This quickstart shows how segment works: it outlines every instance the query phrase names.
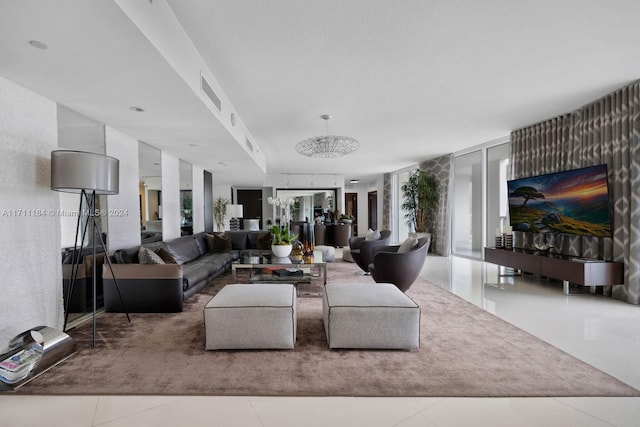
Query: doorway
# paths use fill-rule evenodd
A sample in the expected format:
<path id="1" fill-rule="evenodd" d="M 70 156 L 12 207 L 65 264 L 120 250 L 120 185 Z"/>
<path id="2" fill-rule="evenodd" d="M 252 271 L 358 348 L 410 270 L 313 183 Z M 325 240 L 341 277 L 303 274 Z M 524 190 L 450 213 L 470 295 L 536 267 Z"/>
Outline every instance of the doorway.
<path id="1" fill-rule="evenodd" d="M 372 230 L 378 230 L 377 219 L 377 208 L 378 204 L 377 195 L 377 191 L 368 192 L 368 228 Z"/>
<path id="2" fill-rule="evenodd" d="M 358 197 L 357 193 L 353 193 L 349 192 L 350 193 L 345 193 L 345 214 L 350 215 L 354 218 L 352 226 L 354 236 L 358 236 L 357 227 L 357 223 L 358 215 L 357 208 L 358 202 L 357 204 Z"/>
<path id="3" fill-rule="evenodd" d="M 262 218 L 262 189 L 254 190 L 237 189 L 237 200 L 236 204 L 239 204 L 243 206 L 243 219 L 259 219 L 259 228 L 263 229 Z"/>

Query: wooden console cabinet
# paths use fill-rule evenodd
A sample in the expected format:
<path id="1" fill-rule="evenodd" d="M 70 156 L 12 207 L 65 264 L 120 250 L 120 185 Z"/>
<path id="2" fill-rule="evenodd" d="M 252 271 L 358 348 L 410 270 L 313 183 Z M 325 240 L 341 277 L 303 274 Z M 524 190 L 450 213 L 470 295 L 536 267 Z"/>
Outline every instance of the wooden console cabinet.
<path id="1" fill-rule="evenodd" d="M 500 265 L 536 275 L 555 279 L 562 280 L 564 293 L 568 296 L 570 283 L 593 287 L 618 284 L 624 283 L 624 264 L 619 262 L 610 262 L 598 260 L 583 260 L 575 258 L 563 258 L 519 251 L 507 250 L 485 247 L 484 252 L 484 261 Z"/>

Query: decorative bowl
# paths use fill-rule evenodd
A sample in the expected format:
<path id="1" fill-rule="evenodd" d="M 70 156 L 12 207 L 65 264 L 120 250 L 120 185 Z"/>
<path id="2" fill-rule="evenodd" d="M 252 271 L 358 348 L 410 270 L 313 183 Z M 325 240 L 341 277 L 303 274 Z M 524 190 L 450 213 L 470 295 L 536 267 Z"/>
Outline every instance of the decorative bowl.
<path id="1" fill-rule="evenodd" d="M 272 244 L 271 249 L 274 255 L 279 258 L 288 257 L 291 252 L 292 248 L 292 245 L 273 245 Z"/>

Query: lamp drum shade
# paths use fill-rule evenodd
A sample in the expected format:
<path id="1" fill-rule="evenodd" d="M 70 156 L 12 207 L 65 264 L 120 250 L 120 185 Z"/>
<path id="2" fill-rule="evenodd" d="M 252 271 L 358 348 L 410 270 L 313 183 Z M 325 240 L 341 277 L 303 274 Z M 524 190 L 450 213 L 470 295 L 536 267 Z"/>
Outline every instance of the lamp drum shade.
<path id="1" fill-rule="evenodd" d="M 88 191 L 93 191 L 97 194 L 113 195 L 119 193 L 119 159 L 94 153 L 68 150 L 57 150 L 51 152 L 51 189 L 55 191 L 75 193 L 79 193 L 83 190 Z"/>
<path id="2" fill-rule="evenodd" d="M 230 219 L 231 218 L 239 218 L 243 217 L 243 205 L 237 204 L 231 204 L 227 206 L 227 210 L 226 212 Z"/>

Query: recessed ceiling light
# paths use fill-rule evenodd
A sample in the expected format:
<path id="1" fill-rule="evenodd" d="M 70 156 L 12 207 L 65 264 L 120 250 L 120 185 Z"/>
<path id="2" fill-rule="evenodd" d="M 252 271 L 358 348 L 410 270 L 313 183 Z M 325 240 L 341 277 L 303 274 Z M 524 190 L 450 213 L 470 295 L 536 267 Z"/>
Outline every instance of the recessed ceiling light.
<path id="1" fill-rule="evenodd" d="M 191 147 L 198 147 L 198 145 L 193 143 L 187 144 Z"/>
<path id="2" fill-rule="evenodd" d="M 131 110 L 137 112 L 144 112 L 144 109 L 141 108 L 136 106 L 132 106 L 128 108 Z"/>
<path id="3" fill-rule="evenodd" d="M 354 179 L 350 180 L 350 182 L 351 184 L 355 184 L 359 183 L 359 180 L 357 179 Z"/>
<path id="4" fill-rule="evenodd" d="M 40 41 L 36 40 L 30 40 L 29 43 L 32 47 L 43 50 L 45 50 L 48 48 L 47 45 Z"/>

